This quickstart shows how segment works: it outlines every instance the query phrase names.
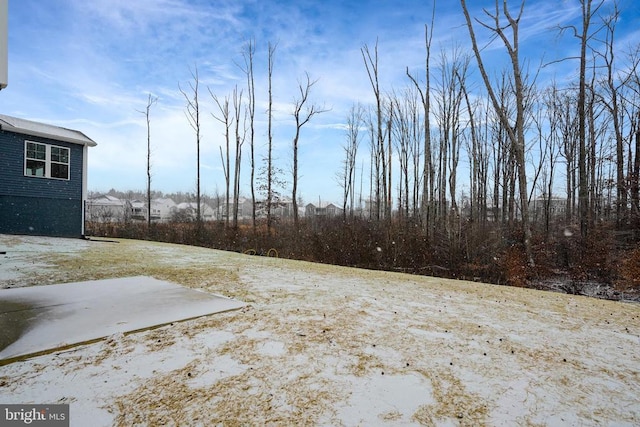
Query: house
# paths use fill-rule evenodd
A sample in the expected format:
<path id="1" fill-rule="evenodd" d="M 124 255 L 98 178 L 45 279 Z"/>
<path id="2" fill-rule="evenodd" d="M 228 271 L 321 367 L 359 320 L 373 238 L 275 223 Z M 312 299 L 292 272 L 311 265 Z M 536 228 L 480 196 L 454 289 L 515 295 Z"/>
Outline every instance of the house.
<path id="1" fill-rule="evenodd" d="M 343 210 L 332 203 L 320 202 L 317 204 L 310 203 L 306 205 L 305 210 L 305 215 L 307 218 L 322 217 L 334 217 L 342 214 Z"/>
<path id="2" fill-rule="evenodd" d="M 168 198 L 151 199 L 151 221 L 156 222 L 163 222 L 170 221 L 177 207 L 174 201 Z M 147 220 L 148 210 L 146 201 L 142 201 L 138 199 L 131 201 L 131 218 L 134 220 Z"/>
<path id="3" fill-rule="evenodd" d="M 121 222 L 125 220 L 147 221 L 147 206 L 146 201 L 135 199 L 130 201 L 121 199 L 108 194 L 102 195 L 89 199 L 87 203 L 86 217 L 88 221 L 105 222 Z M 155 222 L 161 221 L 166 222 L 171 220 L 176 208 L 175 202 L 169 198 L 160 198 L 151 200 L 151 220 Z"/>
<path id="4" fill-rule="evenodd" d="M 166 222 L 171 220 L 173 213 L 177 210 L 176 203 L 170 198 L 160 198 L 156 199 L 152 199 L 151 206 L 152 210 L 151 215 L 152 222 L 158 220 L 162 222 Z"/>
<path id="5" fill-rule="evenodd" d="M 87 203 L 87 210 L 86 217 L 88 221 L 103 222 L 121 222 L 129 215 L 131 210 L 130 203 L 126 201 L 110 195 L 101 195 L 96 197 L 89 199 Z"/>
<path id="6" fill-rule="evenodd" d="M 564 217 L 567 211 L 567 198 L 553 197 L 549 198 L 544 195 L 543 196 L 531 200 L 529 204 L 529 210 L 534 218 L 542 218 L 547 210 L 548 208 L 549 216 L 553 218 Z"/>
<path id="7" fill-rule="evenodd" d="M 278 197 L 271 200 L 270 213 L 272 218 L 287 219 L 294 217 L 294 210 L 292 198 L 282 197 Z M 267 200 L 256 200 L 256 218 L 263 219 L 267 217 Z M 298 216 L 304 216 L 306 211 L 304 207 L 298 206 Z M 251 209 L 250 200 L 247 204 L 249 209 Z M 250 218 L 251 212 L 247 210 L 249 216 Z"/>
<path id="8" fill-rule="evenodd" d="M 175 215 L 177 215 L 184 219 L 193 220 L 197 220 L 197 208 L 198 206 L 196 202 L 184 202 L 176 205 Z M 200 207 L 200 212 L 201 220 L 206 221 L 210 221 L 214 219 L 214 209 L 209 206 L 208 204 L 201 202 Z"/>
<path id="9" fill-rule="evenodd" d="M 137 199 L 130 201 L 130 218 L 134 220 L 146 220 L 147 213 L 146 204 L 145 202 Z M 153 213 L 152 216 L 153 218 Z"/>
<path id="10" fill-rule="evenodd" d="M 272 209 L 272 216 L 280 218 L 293 218 L 293 202 L 291 198 L 283 197 L 273 204 Z"/>
<path id="11" fill-rule="evenodd" d="M 251 200 L 244 197 L 238 197 L 238 220 L 248 219 L 252 218 L 252 204 Z M 223 201 L 220 205 L 217 210 L 217 214 L 216 219 L 226 219 L 226 202 Z M 230 219 L 233 218 L 234 210 L 234 202 L 232 198 L 230 198 L 229 203 L 229 215 Z"/>
<path id="12" fill-rule="evenodd" d="M 87 165 L 88 147 L 96 146 L 96 142 L 79 131 L 3 115 L 0 116 L 0 233 L 74 237 L 84 236 L 84 205 L 87 193 Z"/>

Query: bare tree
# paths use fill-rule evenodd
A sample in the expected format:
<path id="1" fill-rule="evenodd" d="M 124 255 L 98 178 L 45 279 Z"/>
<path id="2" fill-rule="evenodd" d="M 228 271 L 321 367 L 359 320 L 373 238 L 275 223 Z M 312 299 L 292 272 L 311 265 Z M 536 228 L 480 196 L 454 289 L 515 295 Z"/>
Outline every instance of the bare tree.
<path id="1" fill-rule="evenodd" d="M 147 176 L 146 196 L 147 212 L 147 227 L 150 228 L 151 224 L 151 212 L 152 214 L 151 204 L 152 200 L 151 195 L 151 182 L 152 178 L 151 169 L 151 144 L 150 121 L 150 111 L 152 106 L 157 102 L 158 98 L 152 96 L 149 92 L 145 109 L 142 111 L 137 111 L 145 115 L 147 134 L 147 164 L 146 168 Z"/>
<path id="2" fill-rule="evenodd" d="M 312 117 L 328 110 L 315 104 L 308 105 L 308 101 L 310 90 L 317 80 L 311 81 L 309 74 L 305 73 L 306 83 L 298 83 L 299 94 L 299 98 L 294 100 L 293 116 L 296 124 L 296 129 L 293 141 L 293 155 L 292 178 L 292 198 L 294 222 L 296 229 L 299 223 L 297 199 L 298 173 L 298 149 L 300 134 L 302 127 L 310 121 Z"/>
<path id="3" fill-rule="evenodd" d="M 220 154 L 225 180 L 225 223 L 227 227 L 229 225 L 230 179 L 230 128 L 232 124 L 232 120 L 230 115 L 229 102 L 229 97 L 225 96 L 224 100 L 220 101 L 220 99 L 208 89 L 220 112 L 220 117 L 212 112 L 212 116 L 217 120 L 224 125 L 224 132 L 226 147 L 224 153 L 221 145 L 220 148 Z"/>
<path id="4" fill-rule="evenodd" d="M 249 120 L 249 133 L 250 155 L 251 172 L 250 173 L 250 186 L 252 206 L 252 224 L 255 232 L 256 222 L 256 208 L 255 185 L 255 172 L 256 170 L 255 157 L 255 85 L 253 67 L 253 59 L 255 52 L 255 42 L 249 39 L 243 52 L 244 62 L 244 67 L 242 67 L 247 79 L 248 99 L 247 111 Z"/>
<path id="5" fill-rule="evenodd" d="M 386 200 L 386 169 L 387 165 L 385 151 L 385 135 L 383 132 L 383 104 L 382 95 L 380 91 L 378 71 L 378 45 L 376 40 L 373 55 L 366 44 L 361 49 L 365 66 L 374 94 L 376 101 L 376 109 L 375 107 L 376 120 L 373 128 L 374 134 L 372 141 L 372 152 L 376 170 L 375 177 L 376 182 L 375 195 L 375 216 L 378 221 L 380 218 L 380 210 L 382 205 Z M 382 209 L 386 212 L 386 208 Z"/>
<path id="6" fill-rule="evenodd" d="M 603 204 L 604 196 L 604 191 L 607 186 L 607 184 L 603 178 L 603 169 L 605 164 L 609 162 L 613 157 L 609 155 L 611 147 L 611 142 L 614 138 L 609 137 L 611 117 L 607 117 L 606 110 L 596 99 L 594 91 L 590 91 L 588 106 L 589 126 L 589 156 L 590 160 L 589 164 L 590 170 L 590 213 L 591 227 L 598 219 L 604 219 L 604 215 L 610 213 L 608 208 Z"/>
<path id="7" fill-rule="evenodd" d="M 480 139 L 476 127 L 475 112 L 470 100 L 466 86 L 466 82 L 457 70 L 456 77 L 459 82 L 461 90 L 465 100 L 466 108 L 469 119 L 470 137 L 467 139 L 472 142 L 467 144 L 467 152 L 469 153 L 470 167 L 470 181 L 471 185 L 470 192 L 470 217 L 472 224 L 478 221 L 481 216 L 481 206 L 485 201 L 482 196 L 484 188 L 483 174 L 484 168 L 483 155 L 483 151 L 479 141 Z"/>
<path id="8" fill-rule="evenodd" d="M 451 80 L 451 92 L 453 105 L 451 107 L 452 120 L 451 137 L 451 161 L 448 166 L 449 170 L 449 176 L 448 180 L 451 203 L 451 211 L 454 215 L 458 213 L 457 198 L 456 189 L 457 191 L 457 173 L 459 161 L 461 131 L 460 130 L 460 123 L 461 105 L 463 92 L 460 87 L 461 85 L 456 76 L 459 70 L 455 69 L 453 78 Z"/>
<path id="9" fill-rule="evenodd" d="M 415 109 L 416 105 L 415 100 L 408 91 L 402 97 L 394 93 L 391 102 L 395 105 L 393 119 L 393 128 L 394 144 L 398 154 L 400 183 L 398 185 L 398 214 L 404 218 L 409 218 L 410 202 L 409 198 L 410 194 L 409 187 L 410 175 L 410 159 L 412 147 L 412 123 L 415 118 Z"/>
<path id="10" fill-rule="evenodd" d="M 625 223 L 628 218 L 627 208 L 628 204 L 628 189 L 625 171 L 625 137 L 624 133 L 625 121 L 624 95 L 623 90 L 632 79 L 638 64 L 637 59 L 630 58 L 629 71 L 624 74 L 616 75 L 616 64 L 614 40 L 616 24 L 619 18 L 618 2 L 614 1 L 612 14 L 604 18 L 604 24 L 606 33 L 604 41 L 604 53 L 600 55 L 605 63 L 606 75 L 604 84 L 606 94 L 601 99 L 611 116 L 616 144 L 616 219 L 619 225 Z M 632 124 L 634 118 L 632 112 L 628 120 L 628 124 Z"/>
<path id="11" fill-rule="evenodd" d="M 640 227 L 640 110 L 636 110 L 636 114 L 634 117 L 631 135 L 633 141 L 635 141 L 635 150 L 630 150 L 634 155 L 634 159 L 632 163 L 633 166 L 631 176 L 630 190 L 632 214 L 632 227 Z"/>
<path id="12" fill-rule="evenodd" d="M 422 203 L 421 207 L 422 211 L 423 225 L 429 235 L 435 224 L 428 226 L 434 193 L 434 169 L 432 165 L 431 143 L 430 108 L 430 62 L 431 48 L 435 18 L 435 13 L 436 1 L 434 0 L 432 5 L 431 26 L 425 25 L 425 48 L 426 52 L 425 59 L 425 86 L 424 91 L 421 87 L 416 78 L 412 76 L 407 68 L 406 73 L 419 92 L 422 100 L 424 111 L 423 117 L 424 123 L 424 154 Z"/>
<path id="13" fill-rule="evenodd" d="M 516 172 L 515 151 L 513 147 L 513 143 L 509 136 L 508 129 L 504 127 L 503 123 L 498 119 L 495 125 L 499 143 L 498 144 L 502 161 L 500 174 L 502 181 L 500 184 L 502 188 L 502 193 L 501 197 L 502 203 L 501 209 L 502 215 L 502 223 L 512 227 L 514 223 L 516 214 L 516 203 L 515 199 L 516 193 Z M 508 117 L 510 122 L 515 122 L 514 112 L 516 109 L 515 102 L 507 73 L 503 71 L 501 78 L 499 89 L 500 109 Z"/>
<path id="14" fill-rule="evenodd" d="M 379 148 L 379 144 L 377 139 L 376 126 L 372 113 L 371 105 L 367 111 L 366 124 L 369 138 L 370 152 L 370 165 L 369 170 L 370 174 L 369 181 L 370 185 L 369 192 L 369 204 L 368 215 L 369 219 L 380 220 L 380 171 L 381 165 Z"/>
<path id="15" fill-rule="evenodd" d="M 546 200 L 544 215 L 544 225 L 545 233 L 548 235 L 550 231 L 550 221 L 552 216 L 551 205 L 554 193 L 554 181 L 557 158 L 561 155 L 559 150 L 562 145 L 562 135 L 560 130 L 562 121 L 563 112 L 559 107 L 561 106 L 558 89 L 554 82 L 551 87 L 543 94 L 543 107 L 539 110 L 542 116 L 541 121 L 546 120 L 547 131 L 546 136 L 540 136 L 544 138 L 545 148 L 545 152 L 548 159 L 547 168 L 545 171 L 546 184 L 543 189 Z M 545 127 L 541 123 L 540 128 Z"/>
<path id="16" fill-rule="evenodd" d="M 441 84 L 437 92 L 437 109 L 435 113 L 438 124 L 440 138 L 439 142 L 438 185 L 439 201 L 439 215 L 442 220 L 447 219 L 449 207 L 453 213 L 457 213 L 457 171 L 459 160 L 461 129 L 460 131 L 462 101 L 464 92 L 462 88 L 467 72 L 469 57 L 461 54 L 460 49 L 454 49 L 452 58 L 448 58 L 443 50 L 441 60 Z M 447 202 L 447 188 L 449 192 L 451 201 Z"/>
<path id="17" fill-rule="evenodd" d="M 631 76 L 627 84 L 630 90 L 629 99 L 629 104 L 632 105 L 630 114 L 631 120 L 629 143 L 629 163 L 631 168 L 630 177 L 630 191 L 632 227 L 640 227 L 640 98 L 640 74 L 638 65 L 640 61 L 640 45 L 636 45 L 628 55 L 630 64 L 633 64 Z"/>
<path id="18" fill-rule="evenodd" d="M 196 201 L 197 205 L 196 212 L 196 220 L 199 225 L 202 221 L 201 210 L 201 194 L 200 171 L 200 146 L 201 130 L 200 117 L 199 94 L 199 79 L 197 66 L 194 66 L 194 70 L 189 70 L 193 81 L 189 81 L 189 94 L 179 86 L 180 91 L 187 102 L 186 107 L 185 115 L 190 125 L 195 132 L 196 136 L 196 161 L 197 165 L 196 178 Z"/>
<path id="19" fill-rule="evenodd" d="M 494 107 L 490 110 L 487 106 L 486 117 L 488 139 L 493 141 L 491 154 L 493 171 L 493 198 L 492 208 L 494 220 L 499 220 L 504 224 L 513 221 L 514 213 L 514 191 L 515 185 L 513 151 L 505 128 L 498 117 Z M 509 117 L 509 120 L 513 120 L 513 97 L 510 93 L 508 79 L 503 71 L 497 90 L 497 95 L 501 112 Z"/>
<path id="20" fill-rule="evenodd" d="M 236 86 L 233 92 L 234 122 L 235 120 L 235 147 L 234 170 L 233 195 L 233 227 L 238 228 L 239 201 L 240 193 L 240 179 L 242 152 L 242 146 L 246 137 L 246 115 L 242 121 L 243 125 L 241 130 L 242 100 L 243 92 L 242 90 L 238 91 L 238 87 Z"/>
<path id="21" fill-rule="evenodd" d="M 342 172 L 338 173 L 338 177 L 339 183 L 343 189 L 343 218 L 347 218 L 347 207 L 349 207 L 349 215 L 352 216 L 355 202 L 355 191 L 356 177 L 355 173 L 358 148 L 361 140 L 360 131 L 363 121 L 364 109 L 360 104 L 352 105 L 347 118 L 346 131 L 346 140 L 343 147 L 345 155 Z"/>
<path id="22" fill-rule="evenodd" d="M 272 220 L 273 183 L 274 175 L 273 159 L 272 155 L 273 145 L 272 122 L 273 116 L 273 105 L 272 82 L 275 50 L 277 46 L 269 43 L 268 48 L 268 108 L 267 112 L 268 116 L 268 149 L 266 171 L 266 200 L 267 222 L 267 228 L 269 233 L 271 232 Z"/>
<path id="23" fill-rule="evenodd" d="M 564 110 L 562 126 L 562 136 L 563 150 L 562 154 L 566 161 L 567 197 L 567 221 L 573 220 L 576 213 L 576 194 L 578 186 L 578 179 L 576 175 L 578 168 L 577 164 L 578 162 L 577 155 L 579 144 L 579 124 L 578 113 L 575 109 L 574 106 L 577 101 L 577 93 L 573 93 L 569 97 L 565 97 L 563 106 Z"/>
<path id="24" fill-rule="evenodd" d="M 398 113 L 401 117 L 400 121 L 405 129 L 401 134 L 406 133 L 406 147 L 399 149 L 399 157 L 404 158 L 400 176 L 404 189 L 404 196 L 405 216 L 420 220 L 423 171 L 422 168 L 422 161 L 424 129 L 424 123 L 421 116 L 423 107 L 419 92 L 415 87 L 408 87 L 405 92 L 403 99 L 402 106 L 397 107 Z"/>
<path id="25" fill-rule="evenodd" d="M 392 158 L 393 154 L 392 145 L 392 133 L 394 113 L 394 105 L 390 97 L 388 99 L 387 106 L 388 114 L 386 122 L 387 149 L 386 154 L 386 164 L 387 176 L 386 181 L 383 176 L 383 189 L 387 190 L 383 193 L 386 194 L 384 208 L 385 206 L 385 219 L 391 221 L 392 203 L 392 168 L 393 162 Z"/>
<path id="26" fill-rule="evenodd" d="M 592 19 L 604 3 L 604 0 L 600 0 L 593 8 L 593 0 L 580 0 L 582 15 L 582 26 L 580 30 L 575 27 L 567 27 L 562 29 L 571 28 L 574 32 L 574 36 L 578 38 L 580 42 L 579 86 L 577 103 L 578 127 L 578 208 L 581 236 L 586 239 L 588 233 L 589 215 L 588 179 L 587 162 L 586 133 L 586 119 L 587 114 L 586 107 L 587 88 L 586 81 L 587 52 L 589 40 L 596 34 L 590 33 L 590 27 Z"/>
<path id="27" fill-rule="evenodd" d="M 524 1 L 521 2 L 517 17 L 513 15 L 508 11 L 507 0 L 503 0 L 501 11 L 498 0 L 496 0 L 494 13 L 484 10 L 486 15 L 494 22 L 490 25 L 478 22 L 484 27 L 491 31 L 502 40 L 511 60 L 513 81 L 516 100 L 516 120 L 515 125 L 511 124 L 507 115 L 500 110 L 500 106 L 484 67 L 483 60 L 478 47 L 472 22 L 466 6 L 466 0 L 460 0 L 472 43 L 472 47 L 484 82 L 497 114 L 502 124 L 506 129 L 513 148 L 517 168 L 522 222 L 523 241 L 529 265 L 533 266 L 534 262 L 531 244 L 531 231 L 529 225 L 527 180 L 525 166 L 525 89 L 519 61 L 519 24 L 524 8 Z M 500 12 L 508 22 L 506 26 L 500 23 Z M 511 29 L 511 40 L 505 33 L 506 29 Z"/>

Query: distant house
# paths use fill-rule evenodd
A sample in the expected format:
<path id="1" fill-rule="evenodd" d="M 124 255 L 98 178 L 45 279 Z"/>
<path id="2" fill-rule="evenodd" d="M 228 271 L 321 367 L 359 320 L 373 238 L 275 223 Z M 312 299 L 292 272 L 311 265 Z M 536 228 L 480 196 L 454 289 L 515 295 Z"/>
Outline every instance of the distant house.
<path id="1" fill-rule="evenodd" d="M 282 219 L 293 218 L 294 216 L 293 202 L 291 198 L 284 197 L 272 200 L 270 210 L 272 218 L 278 218 Z M 266 200 L 256 200 L 256 218 L 262 219 L 267 217 L 267 205 Z M 298 216 L 304 216 L 306 208 L 298 206 Z M 251 206 L 250 201 L 248 203 L 249 209 Z"/>
<path id="2" fill-rule="evenodd" d="M 249 219 L 252 217 L 252 205 L 251 200 L 244 197 L 238 197 L 238 220 Z M 220 204 L 217 210 L 218 214 L 217 213 L 216 219 L 225 219 L 226 215 L 226 201 Z M 233 218 L 233 214 L 234 204 L 232 199 L 230 199 L 229 208 L 229 215 L 230 219 Z"/>
<path id="3" fill-rule="evenodd" d="M 88 200 L 86 218 L 91 221 L 102 222 L 120 222 L 124 220 L 146 221 L 148 212 L 146 202 L 138 199 L 130 200 L 125 200 L 109 195 L 101 195 Z M 176 204 L 171 198 L 159 198 L 157 199 L 152 199 L 151 208 L 151 220 L 155 222 L 164 221 L 162 222 L 170 221 L 176 209 Z"/>
<path id="4" fill-rule="evenodd" d="M 184 202 L 176 205 L 176 214 L 183 216 L 191 220 L 197 220 L 197 208 L 198 206 L 196 202 Z M 200 213 L 202 221 L 209 221 L 214 220 L 214 211 L 212 207 L 207 204 L 201 202 L 200 207 Z"/>
<path id="5" fill-rule="evenodd" d="M 178 207 L 173 200 L 168 198 L 151 199 L 151 222 L 165 222 L 171 220 L 172 216 Z M 146 201 L 136 200 L 131 202 L 131 218 L 135 220 L 147 220 L 148 210 Z"/>
<path id="6" fill-rule="evenodd" d="M 283 218 L 293 218 L 293 203 L 292 199 L 288 198 L 282 198 L 277 201 L 272 208 L 272 213 L 274 217 Z"/>
<path id="7" fill-rule="evenodd" d="M 87 191 L 87 167 L 88 147 L 96 146 L 96 142 L 79 131 L 3 115 L 0 116 L 0 233 L 76 237 L 84 236 L 84 207 Z"/>
<path id="8" fill-rule="evenodd" d="M 550 217 L 563 217 L 567 211 L 567 198 L 554 197 L 548 198 L 543 196 L 532 200 L 529 204 L 529 211 L 536 217 L 542 217 L 547 209 Z"/>
<path id="9" fill-rule="evenodd" d="M 173 213 L 176 211 L 177 207 L 176 203 L 170 198 L 159 198 L 157 199 L 152 199 L 151 205 L 152 211 L 151 213 L 152 217 L 151 216 L 152 221 L 157 220 L 163 222 L 169 221 L 172 217 Z"/>
<path id="10" fill-rule="evenodd" d="M 146 206 L 146 202 L 136 199 L 130 202 L 130 218 L 133 220 L 146 220 L 147 212 Z"/>
<path id="11" fill-rule="evenodd" d="M 87 212 L 86 217 L 89 221 L 102 222 L 119 222 L 130 216 L 131 210 L 131 205 L 128 201 L 122 200 L 114 196 L 108 195 L 101 195 L 96 197 L 89 199 L 87 203 Z"/>
<path id="12" fill-rule="evenodd" d="M 342 214 L 343 210 L 332 203 L 321 202 L 317 204 L 310 203 L 306 205 L 305 210 L 305 215 L 307 218 L 322 217 L 334 217 Z"/>

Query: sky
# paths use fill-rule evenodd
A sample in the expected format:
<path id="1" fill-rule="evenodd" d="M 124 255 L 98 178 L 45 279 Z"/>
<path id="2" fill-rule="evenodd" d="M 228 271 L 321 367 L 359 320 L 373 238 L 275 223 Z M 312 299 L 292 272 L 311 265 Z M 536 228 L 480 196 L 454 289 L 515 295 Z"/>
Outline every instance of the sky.
<path id="1" fill-rule="evenodd" d="M 301 130 L 299 153 L 299 194 L 306 203 L 318 200 L 340 202 L 343 194 L 336 177 L 342 165 L 346 117 L 354 103 L 371 104 L 374 98 L 361 53 L 362 46 L 378 46 L 380 82 L 383 91 L 401 90 L 410 84 L 405 72 L 424 76 L 425 48 L 425 24 L 430 24 L 433 2 L 426 0 L 382 1 L 244 0 L 9 0 L 8 87 L 0 92 L 0 113 L 80 130 L 99 144 L 89 152 L 88 189 L 94 191 L 146 189 L 147 131 L 144 113 L 149 94 L 158 99 L 150 111 L 152 189 L 168 192 L 196 192 L 196 136 L 186 117 L 186 101 L 179 87 L 188 91 L 194 70 L 198 69 L 201 113 L 201 190 L 208 195 L 224 194 L 225 186 L 219 147 L 224 146 L 224 127 L 212 116 L 219 113 L 211 93 L 224 100 L 236 86 L 245 89 L 242 52 L 249 40 L 255 40 L 256 114 L 256 160 L 260 165 L 267 152 L 267 44 L 276 45 L 273 70 L 273 134 L 275 162 L 287 184 L 284 195 L 291 192 L 292 141 L 295 131 L 292 113 L 299 85 L 307 72 L 314 83 L 308 102 L 328 111 L 313 117 Z M 577 54 L 579 47 L 577 39 L 559 35 L 558 27 L 579 23 L 580 9 L 578 0 L 527 0 L 520 28 L 521 58 L 534 66 Z M 439 54 L 457 48 L 470 53 L 469 37 L 459 1 L 440 1 L 436 4 L 432 62 L 437 66 Z M 633 0 L 620 0 L 621 17 L 617 36 L 620 47 L 640 40 L 640 6 Z M 507 64 L 503 46 L 478 29 L 483 54 L 494 71 Z M 539 80 L 576 78 L 577 61 L 565 61 L 542 69 Z M 249 146 L 243 146 L 241 193 L 249 198 Z M 484 19 L 482 8 L 496 7 L 493 1 L 467 0 L 471 16 Z M 368 175 L 368 141 L 362 141 L 359 155 L 364 177 Z M 471 79 L 478 75 L 472 62 Z M 516 11 L 519 2 L 509 2 Z"/>

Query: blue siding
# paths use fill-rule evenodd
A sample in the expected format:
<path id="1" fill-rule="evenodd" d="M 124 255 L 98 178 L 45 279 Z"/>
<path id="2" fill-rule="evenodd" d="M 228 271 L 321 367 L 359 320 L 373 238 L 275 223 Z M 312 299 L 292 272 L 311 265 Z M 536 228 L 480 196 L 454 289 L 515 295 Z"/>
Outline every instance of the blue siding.
<path id="1" fill-rule="evenodd" d="M 46 198 L 10 196 L 0 195 L 0 233 L 32 235 L 40 235 L 66 237 L 80 237 L 82 233 L 82 200 L 66 200 Z"/>
<path id="2" fill-rule="evenodd" d="M 48 235 L 57 236 L 80 236 L 82 232 L 82 186 L 83 146 L 41 137 L 20 134 L 0 130 L 0 233 Z M 25 139 L 26 140 L 70 148 L 69 180 L 52 179 L 24 176 Z"/>
<path id="3" fill-rule="evenodd" d="M 36 197 L 42 197 L 56 199 L 82 199 L 82 161 L 83 149 L 81 145 L 58 141 L 45 138 L 28 136 L 0 130 L 0 195 Z M 70 180 L 63 180 L 24 176 L 24 152 L 25 140 L 55 145 L 70 148 Z"/>

